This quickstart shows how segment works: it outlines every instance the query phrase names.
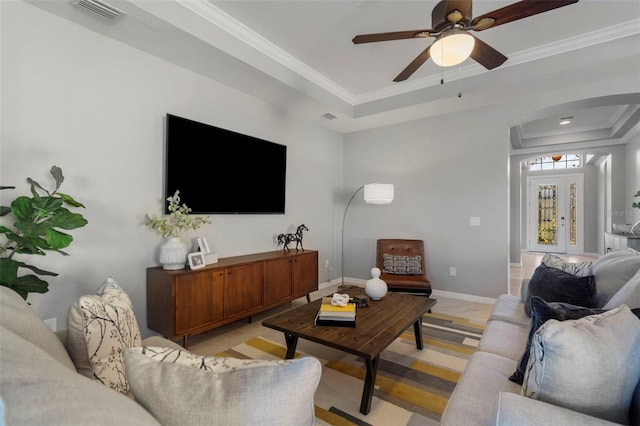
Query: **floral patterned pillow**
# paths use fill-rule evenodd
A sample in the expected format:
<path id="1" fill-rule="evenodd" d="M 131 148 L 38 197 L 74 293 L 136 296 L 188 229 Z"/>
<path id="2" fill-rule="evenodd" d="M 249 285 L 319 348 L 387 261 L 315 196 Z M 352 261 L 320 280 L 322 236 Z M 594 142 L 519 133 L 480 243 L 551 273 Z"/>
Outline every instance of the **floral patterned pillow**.
<path id="1" fill-rule="evenodd" d="M 108 278 L 96 294 L 83 296 L 70 309 L 68 323 L 67 348 L 79 373 L 102 383 L 121 393 L 128 393 L 129 387 L 126 378 L 123 356 L 124 350 L 131 347 L 141 346 L 141 336 L 131 301 L 125 291 L 112 278 Z"/>
<path id="2" fill-rule="evenodd" d="M 130 348 L 131 352 L 139 353 L 159 362 L 166 363 L 180 364 L 186 366 L 215 373 L 219 373 L 234 370 L 266 366 L 283 366 L 291 363 L 291 360 L 266 360 L 242 359 L 229 357 L 213 356 L 203 356 L 197 355 L 186 350 L 180 350 L 161 347 L 149 346 Z"/>

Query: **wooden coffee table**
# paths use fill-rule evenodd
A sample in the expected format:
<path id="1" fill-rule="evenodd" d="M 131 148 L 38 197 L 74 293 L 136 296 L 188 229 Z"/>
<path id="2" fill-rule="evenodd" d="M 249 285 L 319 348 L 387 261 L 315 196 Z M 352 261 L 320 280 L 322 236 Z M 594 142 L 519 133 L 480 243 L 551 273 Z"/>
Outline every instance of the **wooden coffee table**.
<path id="1" fill-rule="evenodd" d="M 378 301 L 369 301 L 369 307 L 357 309 L 356 328 L 332 326 L 315 326 L 314 321 L 322 300 L 319 299 L 268 318 L 261 322 L 263 326 L 283 332 L 287 346 L 286 359 L 292 359 L 295 354 L 298 339 L 301 338 L 347 352 L 363 358 L 366 365 L 366 372 L 360 408 L 361 413 L 366 414 L 370 411 L 380 354 L 400 335 L 413 325 L 417 348 L 423 350 L 422 331 L 422 316 L 436 304 L 437 300 L 420 295 L 388 292 L 384 298 Z M 363 288 L 354 286 L 339 290 L 339 292 L 362 298 L 366 297 Z"/>

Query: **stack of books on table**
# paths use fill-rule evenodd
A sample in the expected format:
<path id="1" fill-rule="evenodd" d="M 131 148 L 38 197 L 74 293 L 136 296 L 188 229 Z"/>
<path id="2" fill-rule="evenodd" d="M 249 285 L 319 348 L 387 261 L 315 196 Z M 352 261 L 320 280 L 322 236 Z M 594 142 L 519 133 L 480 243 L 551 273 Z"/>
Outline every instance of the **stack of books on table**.
<path id="1" fill-rule="evenodd" d="M 320 309 L 316 317 L 315 325 L 332 326 L 355 327 L 356 319 L 356 307 L 354 303 L 347 303 L 346 306 L 337 306 L 331 304 L 332 297 L 324 297 L 320 306 Z"/>

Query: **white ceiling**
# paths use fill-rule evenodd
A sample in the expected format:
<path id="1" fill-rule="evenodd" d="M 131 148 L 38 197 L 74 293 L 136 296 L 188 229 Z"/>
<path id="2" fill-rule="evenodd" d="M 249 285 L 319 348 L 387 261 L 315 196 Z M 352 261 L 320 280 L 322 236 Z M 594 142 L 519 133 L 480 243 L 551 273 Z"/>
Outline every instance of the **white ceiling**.
<path id="1" fill-rule="evenodd" d="M 350 40 L 358 34 L 431 28 L 431 11 L 438 1 L 374 0 L 226 0 L 106 0 L 127 14 L 115 24 L 85 12 L 64 0 L 26 0 L 33 4 L 85 26 L 273 103 L 289 106 L 294 102 L 299 112 L 334 130 L 347 132 L 455 110 L 460 103 L 453 102 L 461 92 L 467 108 L 480 105 L 490 96 L 492 102 L 498 102 L 522 83 L 523 65 L 538 61 L 544 64 L 528 75 L 529 90 L 548 86 L 556 72 L 580 72 L 598 61 L 601 55 L 611 58 L 630 58 L 635 65 L 640 54 L 640 0 L 581 0 L 577 3 L 473 34 L 510 58 L 501 66 L 489 72 L 470 58 L 458 67 L 440 68 L 429 60 L 406 81 L 396 84 L 392 79 L 434 40 L 416 39 L 354 45 Z M 604 134 L 617 135 L 640 122 L 640 100 L 636 94 L 561 106 L 534 114 L 527 122 L 515 123 L 512 133 L 512 148 L 519 149 L 599 137 Z M 474 0 L 473 17 L 515 2 L 511 0 Z M 567 115 L 575 117 L 572 125 L 560 128 L 558 119 Z M 337 118 L 329 120 L 322 116 L 328 113 Z"/>

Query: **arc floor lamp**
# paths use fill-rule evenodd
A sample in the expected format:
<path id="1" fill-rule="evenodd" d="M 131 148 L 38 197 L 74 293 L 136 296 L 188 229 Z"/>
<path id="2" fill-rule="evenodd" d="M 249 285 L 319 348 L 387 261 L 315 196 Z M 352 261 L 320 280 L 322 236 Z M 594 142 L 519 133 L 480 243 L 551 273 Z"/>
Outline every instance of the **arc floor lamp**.
<path id="1" fill-rule="evenodd" d="M 372 183 L 362 186 L 355 191 L 349 200 L 345 208 L 342 225 L 342 236 L 341 259 L 341 274 L 342 278 L 341 283 L 341 287 L 344 287 L 344 277 L 345 273 L 344 268 L 344 233 L 346 216 L 350 205 L 353 200 L 360 191 L 364 190 L 364 201 L 368 204 L 376 204 L 380 205 L 389 204 L 394 200 L 394 184 Z"/>

